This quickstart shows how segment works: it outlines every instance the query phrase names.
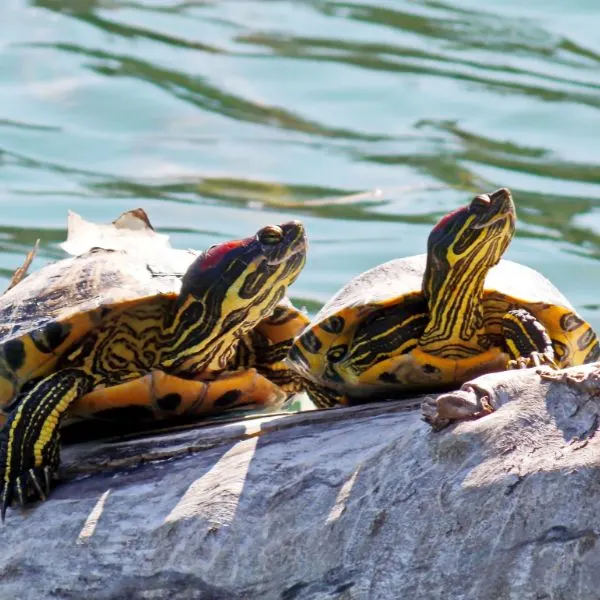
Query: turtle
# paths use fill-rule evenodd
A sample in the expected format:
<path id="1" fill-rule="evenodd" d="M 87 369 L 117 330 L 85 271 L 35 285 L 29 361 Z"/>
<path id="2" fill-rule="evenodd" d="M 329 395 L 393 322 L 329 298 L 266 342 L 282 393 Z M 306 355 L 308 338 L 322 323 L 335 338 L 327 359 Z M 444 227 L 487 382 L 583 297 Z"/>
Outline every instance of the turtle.
<path id="1" fill-rule="evenodd" d="M 208 379 L 206 374 L 202 374 L 199 380 L 186 380 L 183 386 L 180 378 L 155 369 L 141 378 L 114 386 L 98 388 L 72 403 L 61 424 L 68 425 L 86 420 L 107 421 L 112 425 L 106 431 L 113 433 L 120 431 L 112 426 L 118 423 L 126 427 L 179 416 L 201 416 L 219 413 L 229 408 L 256 405 L 270 409 L 277 408 L 292 395 L 302 390 L 302 379 L 285 365 L 283 360 L 294 337 L 309 321 L 305 313 L 297 309 L 288 298 L 284 298 L 269 315 L 247 334 L 240 336 L 236 353 L 228 365 L 226 372 L 220 373 L 217 379 Z M 192 250 L 185 251 L 172 248 L 166 235 L 157 233 L 143 209 L 136 209 L 125 212 L 108 226 L 89 222 L 73 211 L 69 211 L 67 240 L 59 245 L 68 253 L 76 256 L 93 248 L 118 249 L 133 253 L 144 252 L 146 257 L 167 251 L 171 268 L 182 273 L 198 253 Z M 38 239 L 31 252 L 27 255 L 23 265 L 16 270 L 6 292 L 23 280 L 39 247 Z M 0 396 L 0 428 L 6 417 L 2 412 L 2 405 L 9 404 L 10 398 Z M 13 398 L 16 393 L 8 391 Z"/>
<path id="2" fill-rule="evenodd" d="M 155 249 L 133 230 L 148 231 L 152 228 L 146 214 L 139 210 L 123 214 L 113 228 L 126 230 L 122 241 L 110 248 L 95 247 L 49 265 L 26 277 L 13 278 L 14 285 L 0 297 L 0 405 L 8 418 L 0 431 L 0 519 L 4 520 L 7 507 L 16 499 L 20 502 L 47 497 L 60 462 L 60 425 L 74 418 L 132 413 L 130 409 L 160 418 L 181 414 L 203 414 L 210 410 L 222 410 L 252 396 L 256 402 L 279 401 L 297 387 L 298 377 L 292 376 L 282 362 L 293 339 L 292 331 L 305 324 L 306 318 L 289 303 L 285 294 L 305 265 L 307 246 L 306 231 L 299 220 L 263 227 L 246 239 L 221 242 L 200 253 L 180 251 L 159 243 Z M 156 393 L 139 394 L 143 388 Z"/>
<path id="3" fill-rule="evenodd" d="M 524 265 L 501 258 L 514 235 L 516 219 L 515 208 L 510 190 L 502 188 L 491 193 L 477 195 L 470 203 L 447 214 L 434 226 L 428 238 L 427 253 L 388 261 L 355 277 L 328 301 L 295 340 L 287 360 L 306 380 L 307 391 L 312 401 L 320 408 L 452 389 L 483 373 L 542 365 L 559 368 L 593 362 L 600 358 L 600 346 L 595 332 L 554 285 L 540 273 Z"/>
<path id="4" fill-rule="evenodd" d="M 114 386 L 97 389 L 72 403 L 64 424 L 94 419 L 129 425 L 180 415 L 199 416 L 217 414 L 231 408 L 254 405 L 271 409 L 278 408 L 291 396 L 303 390 L 302 379 L 283 362 L 294 338 L 309 322 L 307 315 L 295 307 L 287 297 L 278 303 L 273 312 L 261 320 L 256 327 L 240 337 L 235 355 L 228 364 L 226 372 L 220 373 L 218 379 L 208 379 L 205 373 L 195 380 L 186 380 L 184 387 L 179 378 L 156 369 L 141 378 Z M 172 249 L 167 235 L 156 232 L 144 210 L 139 208 L 125 212 L 108 226 L 89 222 L 73 211 L 69 211 L 67 240 L 61 244 L 62 249 L 75 256 L 96 247 L 137 252 L 143 251 L 146 256 L 166 250 L 174 268 L 183 273 L 197 252 Z M 26 259 L 26 264 L 31 262 L 31 252 Z"/>

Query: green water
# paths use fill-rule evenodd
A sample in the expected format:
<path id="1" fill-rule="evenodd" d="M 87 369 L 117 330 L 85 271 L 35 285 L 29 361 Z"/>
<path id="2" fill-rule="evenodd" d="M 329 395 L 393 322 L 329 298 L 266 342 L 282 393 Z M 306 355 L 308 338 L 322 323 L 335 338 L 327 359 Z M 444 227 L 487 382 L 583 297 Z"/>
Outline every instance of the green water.
<path id="1" fill-rule="evenodd" d="M 308 265 L 291 292 L 294 300 L 314 311 L 351 276 L 390 258 L 423 252 L 429 229 L 440 215 L 468 200 L 473 193 L 507 186 L 513 190 L 519 217 L 518 234 L 506 255 L 542 271 L 562 289 L 581 313 L 600 329 L 600 218 L 600 39 L 597 32 L 598 9 L 596 0 L 502 1 L 386 1 L 341 2 L 322 0 L 267 1 L 83 0 L 2 0 L 0 18 L 0 276 L 6 280 L 38 236 L 43 240 L 36 267 L 62 254 L 57 245 L 64 237 L 68 208 L 92 220 L 109 221 L 126 209 L 143 206 L 159 229 L 170 234 L 175 246 L 200 248 L 223 239 L 250 234 L 261 225 L 300 217 L 307 225 L 311 241 Z"/>

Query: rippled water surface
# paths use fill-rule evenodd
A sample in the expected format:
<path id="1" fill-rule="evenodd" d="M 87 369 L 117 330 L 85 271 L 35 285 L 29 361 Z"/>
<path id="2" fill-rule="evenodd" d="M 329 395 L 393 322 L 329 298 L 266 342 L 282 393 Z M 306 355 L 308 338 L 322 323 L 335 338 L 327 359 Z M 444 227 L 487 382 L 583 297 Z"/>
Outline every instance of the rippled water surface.
<path id="1" fill-rule="evenodd" d="M 600 38 L 597 31 L 599 9 L 596 0 L 552 0 L 542 4 L 511 0 L 480 2 L 274 0 L 208 1 L 130 0 L 3 0 L 0 10 L 0 274 L 6 280 L 38 236 L 43 244 L 35 266 L 62 255 L 56 244 L 64 238 L 68 208 L 92 220 L 109 221 L 128 208 L 145 207 L 157 228 L 170 234 L 175 246 L 200 248 L 226 238 L 248 235 L 263 224 L 297 218 L 305 220 L 312 243 L 308 265 L 293 290 L 293 298 L 313 311 L 353 275 L 390 258 L 424 252 L 428 231 L 441 214 L 468 200 L 474 193 L 508 185 L 514 192 L 520 227 L 507 256 L 535 267 L 551 278 L 594 325 L 600 328 Z"/>

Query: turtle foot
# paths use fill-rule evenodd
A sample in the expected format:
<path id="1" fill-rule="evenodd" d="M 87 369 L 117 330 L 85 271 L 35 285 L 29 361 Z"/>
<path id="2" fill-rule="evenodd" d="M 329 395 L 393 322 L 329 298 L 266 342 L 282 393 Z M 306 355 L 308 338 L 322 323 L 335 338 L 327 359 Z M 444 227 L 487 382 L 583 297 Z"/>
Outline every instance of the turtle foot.
<path id="1" fill-rule="evenodd" d="M 7 508 L 17 502 L 22 506 L 31 501 L 46 499 L 50 492 L 53 477 L 57 470 L 60 462 L 60 438 L 57 432 L 52 435 L 42 454 L 41 461 L 37 462 L 33 451 L 26 452 L 24 448 L 12 438 L 12 444 L 6 428 L 2 430 L 2 442 L 0 446 L 0 521 L 4 522 Z"/>
<path id="2" fill-rule="evenodd" d="M 559 369 L 555 362 L 553 356 L 546 353 L 532 352 L 531 354 L 525 357 L 519 357 L 516 359 L 509 361 L 507 367 L 508 370 L 533 368 L 545 366 L 551 369 Z"/>
<path id="3" fill-rule="evenodd" d="M 22 508 L 29 501 L 33 501 L 39 499 L 45 501 L 50 492 L 53 475 L 53 469 L 48 466 L 31 468 L 8 482 L 4 482 L 0 489 L 0 520 L 4 522 L 7 508 L 13 505 L 15 498 Z"/>

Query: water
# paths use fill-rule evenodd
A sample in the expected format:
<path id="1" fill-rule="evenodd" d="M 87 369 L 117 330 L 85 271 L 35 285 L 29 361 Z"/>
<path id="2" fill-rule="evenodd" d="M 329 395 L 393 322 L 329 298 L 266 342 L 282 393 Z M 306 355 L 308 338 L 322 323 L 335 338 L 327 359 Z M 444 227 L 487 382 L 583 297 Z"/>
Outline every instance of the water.
<path id="1" fill-rule="evenodd" d="M 109 222 L 124 210 L 141 206 L 178 247 L 202 247 L 227 238 L 250 234 L 261 225 L 300 217 L 305 222 L 312 242 L 307 266 L 291 293 L 294 300 L 313 312 L 353 275 L 388 259 L 423 252 L 428 231 L 439 216 L 480 192 L 506 186 L 513 190 L 519 216 L 518 233 L 506 257 L 528 264 L 550 277 L 593 325 L 600 328 L 598 275 L 600 271 L 600 40 L 597 34 L 597 6 L 594 0 L 451 2 L 389 0 L 346 2 L 320 0 L 260 1 L 91 0 L 3 0 L 0 11 L 0 275 L 5 281 L 38 237 L 43 241 L 34 268 L 62 255 L 57 244 L 64 239 L 68 208 L 92 220 Z"/>

